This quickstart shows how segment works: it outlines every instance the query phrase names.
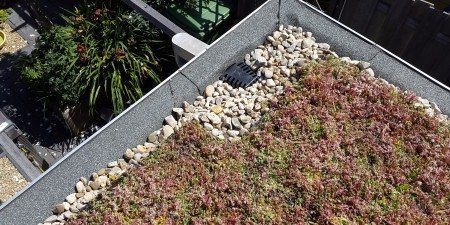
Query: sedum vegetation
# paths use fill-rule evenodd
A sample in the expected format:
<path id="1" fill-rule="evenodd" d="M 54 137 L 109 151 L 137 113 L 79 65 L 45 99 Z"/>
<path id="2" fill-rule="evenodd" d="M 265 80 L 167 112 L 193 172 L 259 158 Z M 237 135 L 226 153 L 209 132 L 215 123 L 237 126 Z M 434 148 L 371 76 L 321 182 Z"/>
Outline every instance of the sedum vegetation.
<path id="1" fill-rule="evenodd" d="M 231 143 L 215 139 L 196 123 L 186 125 L 147 159 L 142 166 L 134 168 L 119 180 L 76 219 L 71 220 L 69 224 L 312 224 L 419 224 L 450 224 L 450 126 L 428 116 L 423 109 L 413 106 L 417 98 L 412 94 L 399 91 L 365 74 L 360 74 L 357 68 L 336 60 L 332 60 L 321 64 L 310 64 L 303 72 L 298 82 L 286 87 L 284 95 L 269 103 L 273 109 L 241 142 Z"/>

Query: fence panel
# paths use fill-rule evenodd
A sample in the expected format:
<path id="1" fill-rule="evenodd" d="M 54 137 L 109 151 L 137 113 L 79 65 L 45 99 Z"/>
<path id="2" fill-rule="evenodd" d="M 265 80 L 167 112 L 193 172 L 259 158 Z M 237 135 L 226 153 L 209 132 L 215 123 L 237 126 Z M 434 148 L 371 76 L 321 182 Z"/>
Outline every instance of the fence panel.
<path id="1" fill-rule="evenodd" d="M 438 55 L 442 55 L 443 53 L 435 51 L 432 47 L 433 46 L 441 45 L 439 43 L 435 43 L 434 39 L 437 33 L 445 19 L 447 15 L 438 10 L 429 10 L 429 14 L 424 19 L 419 30 L 414 37 L 412 41 L 409 45 L 406 51 L 402 57 L 415 65 L 419 68 L 425 71 L 429 71 L 436 60 L 429 56 Z M 440 46 L 437 50 L 442 49 Z"/>
<path id="2" fill-rule="evenodd" d="M 434 8 L 433 4 L 420 0 L 335 0 L 329 5 L 335 7 L 327 9 L 331 15 L 343 23 L 389 50 L 444 83 L 450 86 L 450 47 L 450 15 Z"/>
<path id="3" fill-rule="evenodd" d="M 437 51 L 430 54 L 429 57 L 435 60 L 435 62 L 430 71 L 431 74 L 436 74 L 436 78 L 444 82 L 448 85 L 450 85 L 450 53 L 449 55 L 450 49 L 450 16 L 446 14 L 446 18 L 441 24 L 438 31 L 430 43 L 431 45 L 435 46 L 434 49 L 439 49 L 439 54 Z"/>
<path id="4" fill-rule="evenodd" d="M 387 47 L 389 49 L 398 55 L 402 57 L 408 46 L 419 29 L 421 24 L 423 23 L 428 13 L 433 10 L 430 6 L 430 4 L 422 1 L 415 1 L 412 6 L 411 9 L 406 17 L 405 21 L 400 25 L 394 34 Z"/>
<path id="5" fill-rule="evenodd" d="M 364 35 L 370 39 L 376 41 L 377 43 L 382 36 L 384 25 L 388 18 L 389 14 L 393 8 L 394 7 L 392 7 L 395 2 L 395 0 L 388 0 L 384 1 L 377 1 L 377 4 L 375 5 L 374 12 L 373 12 L 371 17 L 369 20 L 365 30 Z"/>

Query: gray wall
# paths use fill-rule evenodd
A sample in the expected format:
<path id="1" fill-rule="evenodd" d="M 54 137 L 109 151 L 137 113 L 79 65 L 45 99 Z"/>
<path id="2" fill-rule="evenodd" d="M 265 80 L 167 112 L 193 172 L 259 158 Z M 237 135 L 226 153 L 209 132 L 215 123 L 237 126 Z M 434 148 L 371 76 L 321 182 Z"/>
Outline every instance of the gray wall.
<path id="1" fill-rule="evenodd" d="M 439 87 L 384 52 L 372 43 L 360 38 L 324 17 L 309 7 L 298 1 L 292 0 L 282 0 L 280 5 L 278 0 L 269 0 L 258 11 L 236 26 L 214 43 L 198 57 L 183 67 L 157 88 L 148 94 L 99 131 L 55 165 L 8 203 L 0 208 L 0 224 L 11 225 L 25 225 L 39 223 L 49 216 L 54 205 L 63 201 L 66 196 L 74 191 L 74 185 L 80 176 L 87 176 L 103 167 L 109 162 L 119 158 L 127 147 L 131 147 L 143 143 L 149 133 L 161 127 L 163 118 L 170 113 L 172 107 L 180 105 L 183 100 L 191 101 L 202 92 L 207 85 L 218 79 L 222 71 L 232 63 L 243 60 L 244 55 L 263 42 L 266 36 L 276 29 L 278 23 L 299 25 L 312 32 L 322 42 L 328 42 L 341 55 L 371 62 L 377 74 L 404 88 L 411 89 L 420 95 L 438 103 L 445 112 L 450 113 L 450 107 L 447 102 L 450 98 L 450 93 Z"/>

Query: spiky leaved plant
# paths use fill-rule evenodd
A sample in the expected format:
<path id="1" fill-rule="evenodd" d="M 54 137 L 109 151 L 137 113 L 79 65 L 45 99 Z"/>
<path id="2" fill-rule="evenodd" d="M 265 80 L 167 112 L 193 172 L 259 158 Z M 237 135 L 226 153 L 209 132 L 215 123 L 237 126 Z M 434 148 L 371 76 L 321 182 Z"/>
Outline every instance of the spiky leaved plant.
<path id="1" fill-rule="evenodd" d="M 80 92 L 89 94 L 89 105 L 93 108 L 99 101 L 111 103 L 116 113 L 123 110 L 126 102 L 134 102 L 143 95 L 142 86 L 143 82 L 149 82 L 155 84 L 161 81 L 160 73 L 161 69 L 160 61 L 169 56 L 168 42 L 164 40 L 161 32 L 152 26 L 141 16 L 113 0 L 108 1 L 96 1 L 92 3 L 88 3 L 81 9 L 76 11 L 71 23 L 77 30 L 77 37 L 80 72 L 75 81 L 81 83 Z"/>
<path id="2" fill-rule="evenodd" d="M 92 111 L 102 106 L 111 107 L 116 114 L 122 111 L 127 103 L 134 102 L 143 95 L 143 85 L 154 86 L 161 81 L 162 61 L 166 61 L 170 56 L 170 44 L 160 31 L 151 25 L 141 16 L 134 12 L 119 0 L 111 0 L 103 1 L 98 0 L 94 1 L 86 1 L 80 8 L 76 9 L 72 16 L 66 18 L 70 32 L 69 38 L 53 40 L 43 40 L 39 45 L 35 54 L 36 59 L 31 59 L 23 66 L 25 78 L 35 75 L 42 74 L 34 78 L 39 81 L 41 90 L 47 90 L 60 107 L 71 106 L 76 102 L 88 105 Z M 56 79 L 63 80 L 64 85 L 71 86 L 61 91 L 53 86 L 52 81 Z M 57 62 L 51 63 L 47 62 L 49 53 Z M 74 96 L 68 101 L 60 97 L 69 94 Z M 57 26 L 48 31 L 61 29 Z M 47 49 L 55 49 L 48 53 Z M 46 37 L 46 32 L 42 35 Z M 57 60 L 61 58 L 66 60 Z"/>

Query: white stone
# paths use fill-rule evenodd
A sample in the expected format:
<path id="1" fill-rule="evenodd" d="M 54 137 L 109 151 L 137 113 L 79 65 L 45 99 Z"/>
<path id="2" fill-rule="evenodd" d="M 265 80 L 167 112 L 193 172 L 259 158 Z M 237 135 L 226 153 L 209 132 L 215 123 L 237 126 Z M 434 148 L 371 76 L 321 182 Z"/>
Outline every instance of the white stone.
<path id="1" fill-rule="evenodd" d="M 430 106 L 435 112 L 437 114 L 441 114 L 442 112 L 439 107 L 438 107 L 436 103 L 432 102 L 429 102 Z"/>
<path id="2" fill-rule="evenodd" d="M 204 123 L 204 126 L 206 130 L 210 131 L 214 129 L 213 125 L 212 125 L 209 123 Z"/>
<path id="3" fill-rule="evenodd" d="M 241 115 L 239 118 L 239 119 L 242 123 L 246 124 L 250 123 L 252 118 L 249 116 L 245 115 Z"/>
<path id="4" fill-rule="evenodd" d="M 76 207 L 79 211 L 80 210 L 84 209 L 86 205 L 79 202 L 76 203 Z"/>
<path id="5" fill-rule="evenodd" d="M 88 181 L 85 177 L 81 177 L 80 180 L 81 181 L 82 181 L 84 185 L 87 185 Z"/>
<path id="6" fill-rule="evenodd" d="M 213 125 L 218 124 L 222 123 L 221 122 L 221 121 L 220 117 L 213 113 L 209 113 L 208 112 L 207 117 L 209 120 Z"/>
<path id="7" fill-rule="evenodd" d="M 362 70 L 365 71 L 368 75 L 373 77 L 375 75 L 373 70 L 371 68 L 367 68 L 367 69 Z"/>
<path id="8" fill-rule="evenodd" d="M 205 90 L 205 95 L 208 97 L 212 97 L 214 92 L 214 86 L 210 85 L 208 85 Z"/>
<path id="9" fill-rule="evenodd" d="M 100 183 L 101 187 L 105 187 L 107 183 L 108 179 L 107 176 L 101 175 L 103 176 L 100 176 L 95 180 Z"/>
<path id="10" fill-rule="evenodd" d="M 301 47 L 304 49 L 307 48 L 311 48 L 314 43 L 314 42 L 313 40 L 309 38 L 304 38 L 306 39 L 303 39 Z"/>
<path id="11" fill-rule="evenodd" d="M 273 79 L 269 79 L 267 80 L 266 81 L 266 85 L 269 87 L 275 87 L 276 85 Z"/>
<path id="12" fill-rule="evenodd" d="M 65 211 L 68 211 L 70 207 L 70 204 L 67 202 L 63 202 L 62 204 L 64 207 Z"/>
<path id="13" fill-rule="evenodd" d="M 135 153 L 130 149 L 126 149 L 125 153 L 124 154 L 124 158 L 128 160 L 132 158 L 133 158 L 133 157 Z"/>
<path id="14" fill-rule="evenodd" d="M 147 140 L 151 143 L 156 143 L 158 141 L 158 137 L 156 133 L 154 132 L 153 132 L 148 136 Z"/>
<path id="15" fill-rule="evenodd" d="M 108 168 L 112 168 L 118 166 L 118 162 L 116 161 L 111 161 L 113 162 L 109 162 L 107 165 Z"/>
<path id="16" fill-rule="evenodd" d="M 51 224 L 53 225 L 64 225 L 62 223 L 58 223 L 64 221 L 64 216 L 62 214 L 57 216 L 57 221 L 58 221 L 60 222 L 55 222 Z"/>
<path id="17" fill-rule="evenodd" d="M 75 204 L 73 205 L 71 205 L 70 208 L 70 212 L 77 213 L 79 212 L 79 210 L 76 206 Z"/>
<path id="18" fill-rule="evenodd" d="M 119 167 L 114 167 L 109 171 L 108 175 L 110 176 L 114 176 L 119 175 L 123 172 L 122 171 Z M 141 155 L 140 153 L 136 153 L 134 156 L 135 159 L 137 155 Z"/>
<path id="19" fill-rule="evenodd" d="M 155 151 L 157 146 L 155 144 L 151 143 L 145 143 L 144 145 L 148 150 L 150 152 L 154 151 L 154 149 Z"/>
<path id="20" fill-rule="evenodd" d="M 366 69 L 370 67 L 370 63 L 368 62 L 360 61 L 357 65 L 360 70 L 362 70 Z"/>
<path id="21" fill-rule="evenodd" d="M 55 222 L 57 220 L 57 216 L 55 215 L 53 215 L 49 217 L 44 221 L 45 223 L 49 222 L 52 223 L 50 222 Z"/>
<path id="22" fill-rule="evenodd" d="M 239 131 L 235 130 L 228 130 L 227 133 L 229 136 L 234 137 L 235 137 L 239 135 Z"/>
<path id="23" fill-rule="evenodd" d="M 264 69 L 264 74 L 265 78 L 272 78 L 273 76 L 273 71 L 271 69 L 267 68 Z"/>
<path id="24" fill-rule="evenodd" d="M 177 126 L 177 122 L 173 116 L 172 115 L 168 115 L 170 116 L 165 117 L 164 121 L 165 121 L 167 125 L 172 126 L 170 127 L 175 128 Z"/>
<path id="25" fill-rule="evenodd" d="M 223 117 L 222 118 L 223 122 L 222 126 L 228 129 L 231 129 L 232 127 L 232 119 L 229 117 L 225 116 Z"/>
<path id="26" fill-rule="evenodd" d="M 65 219 L 71 219 L 73 217 L 73 213 L 71 211 L 67 211 L 62 214 L 63 215 Z"/>
<path id="27" fill-rule="evenodd" d="M 77 194 L 73 193 L 71 194 L 66 197 L 66 201 L 71 204 L 75 202 L 76 200 L 76 195 Z"/>
<path id="28" fill-rule="evenodd" d="M 145 147 L 143 145 L 139 145 L 135 148 L 137 149 L 136 153 L 141 153 L 141 154 L 149 152 L 149 150 Z"/>
<path id="29" fill-rule="evenodd" d="M 279 39 L 282 33 L 279 31 L 274 31 L 272 36 L 273 36 L 274 39 L 277 40 Z"/>
<path id="30" fill-rule="evenodd" d="M 141 159 L 142 157 L 142 154 L 138 153 L 136 153 L 134 157 L 134 161 L 135 159 L 138 163 Z"/>
<path id="31" fill-rule="evenodd" d="M 178 119 L 180 119 L 184 112 L 183 108 L 173 108 L 173 110 L 172 110 L 175 115 L 177 118 Z"/>
<path id="32" fill-rule="evenodd" d="M 101 186 L 101 185 L 97 180 L 92 182 L 91 182 L 89 186 L 93 189 L 91 190 L 98 190 Z"/>
<path id="33" fill-rule="evenodd" d="M 78 181 L 76 184 L 76 189 L 78 193 L 82 193 L 86 191 L 85 187 L 82 181 Z"/>
<path id="34" fill-rule="evenodd" d="M 94 199 L 95 197 L 94 193 L 92 192 L 86 192 L 86 193 L 81 199 L 81 203 L 85 203 L 84 204 L 88 203 Z"/>
<path id="35" fill-rule="evenodd" d="M 329 50 L 330 49 L 330 45 L 326 43 L 319 43 L 318 46 L 319 48 Z"/>
<path id="36" fill-rule="evenodd" d="M 164 125 L 162 131 L 163 129 L 163 138 L 166 139 L 171 136 L 174 132 L 174 130 L 171 126 L 167 125 Z"/>
<path id="37" fill-rule="evenodd" d="M 247 129 L 243 128 L 239 130 L 239 135 L 242 136 L 248 134 L 249 132 Z"/>
<path id="38" fill-rule="evenodd" d="M 257 56 L 255 59 L 256 60 L 255 62 L 257 66 L 262 66 L 266 65 L 267 61 L 265 57 L 261 56 Z"/>
<path id="39" fill-rule="evenodd" d="M 224 107 L 229 108 L 231 108 L 237 105 L 232 101 L 227 101 L 226 100 L 225 105 Z"/>
<path id="40" fill-rule="evenodd" d="M 431 107 L 430 102 L 426 99 L 419 97 L 417 97 L 417 101 L 421 103 L 423 106 L 427 107 Z"/>
<path id="41" fill-rule="evenodd" d="M 213 136 L 219 136 L 221 134 L 219 130 L 215 128 L 211 131 L 211 132 Z"/>

